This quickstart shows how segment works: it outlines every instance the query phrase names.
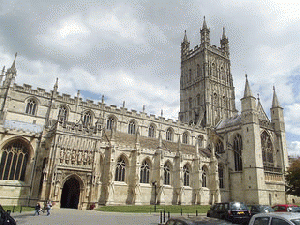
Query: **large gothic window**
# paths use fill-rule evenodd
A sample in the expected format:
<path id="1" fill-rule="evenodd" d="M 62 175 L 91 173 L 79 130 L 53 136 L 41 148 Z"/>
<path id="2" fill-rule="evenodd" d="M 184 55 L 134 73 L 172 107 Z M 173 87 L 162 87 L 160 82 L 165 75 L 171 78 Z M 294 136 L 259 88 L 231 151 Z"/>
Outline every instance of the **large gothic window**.
<path id="1" fill-rule="evenodd" d="M 150 172 L 150 168 L 149 163 L 145 160 L 142 164 L 140 171 L 140 183 L 149 183 Z"/>
<path id="2" fill-rule="evenodd" d="M 1 151 L 1 156 L 2 154 L 0 165 L 0 180 L 19 180 L 24 181 L 25 177 L 26 168 L 29 156 L 29 151 L 27 146 L 21 141 L 16 140 L 7 144 Z"/>
<path id="3" fill-rule="evenodd" d="M 183 168 L 183 174 L 184 178 L 183 182 L 184 180 L 183 185 L 186 186 L 190 186 L 190 173 L 189 168 L 186 164 Z"/>
<path id="4" fill-rule="evenodd" d="M 28 100 L 26 107 L 25 113 L 30 115 L 34 115 L 36 114 L 37 106 L 36 101 L 32 99 Z"/>
<path id="5" fill-rule="evenodd" d="M 136 129 L 135 122 L 134 121 L 130 121 L 128 127 L 128 134 L 135 134 Z"/>
<path id="6" fill-rule="evenodd" d="M 117 163 L 115 174 L 115 181 L 123 181 L 124 183 L 125 179 L 125 170 L 126 166 L 125 161 L 123 158 L 119 158 L 118 162 Z"/>
<path id="7" fill-rule="evenodd" d="M 168 141 L 172 141 L 173 139 L 173 132 L 171 128 L 168 128 L 166 132 L 166 140 Z"/>
<path id="8" fill-rule="evenodd" d="M 171 182 L 170 181 L 171 176 L 170 171 L 170 166 L 167 162 L 164 166 L 164 184 L 166 185 L 170 185 Z"/>
<path id="9" fill-rule="evenodd" d="M 264 131 L 261 135 L 261 140 L 262 152 L 263 164 L 266 166 L 272 166 L 274 165 L 273 156 L 273 148 L 272 143 L 270 137 L 267 132 Z"/>
<path id="10" fill-rule="evenodd" d="M 219 165 L 218 168 L 219 182 L 219 188 L 224 188 L 224 169 L 222 165 Z"/>
<path id="11" fill-rule="evenodd" d="M 222 141 L 220 140 L 219 139 L 216 145 L 216 153 L 220 153 L 219 154 L 224 152 L 224 146 Z"/>
<path id="12" fill-rule="evenodd" d="M 154 138 L 155 136 L 155 129 L 154 125 L 150 125 L 148 133 L 148 137 Z"/>
<path id="13" fill-rule="evenodd" d="M 59 109 L 58 117 L 58 121 L 63 122 L 65 122 L 67 119 L 67 108 L 65 106 L 61 106 Z"/>
<path id="14" fill-rule="evenodd" d="M 208 171 L 206 167 L 204 165 L 202 168 L 202 187 L 207 187 L 207 171 Z"/>
<path id="15" fill-rule="evenodd" d="M 184 144 L 188 144 L 188 138 L 189 136 L 187 132 L 185 132 L 184 134 L 183 132 L 182 139 L 182 143 Z"/>
<path id="16" fill-rule="evenodd" d="M 107 130 L 112 130 L 114 127 L 115 121 L 113 117 L 109 117 L 107 120 L 107 127 L 106 125 Z"/>
<path id="17" fill-rule="evenodd" d="M 236 135 L 233 141 L 234 160 L 235 164 L 235 171 L 242 171 L 242 139 L 240 135 L 238 135 L 240 134 Z"/>
<path id="18" fill-rule="evenodd" d="M 89 112 L 85 112 L 83 116 L 83 125 L 86 126 L 90 126 L 92 123 L 92 117 L 91 112 L 87 111 Z"/>

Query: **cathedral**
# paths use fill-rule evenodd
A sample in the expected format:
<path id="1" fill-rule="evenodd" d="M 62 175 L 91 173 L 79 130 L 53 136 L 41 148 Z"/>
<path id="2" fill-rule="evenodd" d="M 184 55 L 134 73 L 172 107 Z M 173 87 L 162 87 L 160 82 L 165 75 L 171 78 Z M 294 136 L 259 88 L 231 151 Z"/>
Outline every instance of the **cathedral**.
<path id="1" fill-rule="evenodd" d="M 224 28 L 219 47 L 210 44 L 210 31 L 204 18 L 203 24 L 200 30 L 200 44 L 191 49 L 186 32 L 181 45 L 180 110 L 177 121 L 149 114 L 144 111 L 139 112 L 122 107 L 105 104 L 104 99 L 96 103 L 91 100 L 83 100 L 79 91 L 76 96 L 60 93 L 57 79 L 51 92 L 41 88 L 34 89 L 28 84 L 18 85 L 15 81 L 17 74 L 16 58 L 9 69 L 3 68 L 0 78 L 0 195 L 2 205 L 13 205 L 34 206 L 37 202 L 52 201 L 54 208 L 88 209 L 92 206 L 109 205 L 147 205 L 151 204 L 172 205 L 210 204 L 226 201 L 241 201 L 247 204 L 274 204 L 287 202 L 284 174 L 288 166 L 283 109 L 280 105 L 274 87 L 269 119 L 259 99 L 253 96 L 247 76 L 246 75 L 244 93 L 241 103 L 241 112 L 236 111 L 235 100 L 235 90 L 230 69 L 230 57 L 229 42 Z"/>

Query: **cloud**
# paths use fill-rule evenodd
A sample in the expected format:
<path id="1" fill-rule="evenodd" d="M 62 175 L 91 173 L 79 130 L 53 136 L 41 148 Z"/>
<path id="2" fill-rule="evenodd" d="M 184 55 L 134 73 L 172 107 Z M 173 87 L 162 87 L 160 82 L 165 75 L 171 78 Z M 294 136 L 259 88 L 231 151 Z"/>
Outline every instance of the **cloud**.
<path id="1" fill-rule="evenodd" d="M 294 141 L 290 143 L 289 143 L 287 147 L 288 151 L 288 154 L 291 156 L 295 157 L 299 157 L 300 155 L 300 141 Z"/>

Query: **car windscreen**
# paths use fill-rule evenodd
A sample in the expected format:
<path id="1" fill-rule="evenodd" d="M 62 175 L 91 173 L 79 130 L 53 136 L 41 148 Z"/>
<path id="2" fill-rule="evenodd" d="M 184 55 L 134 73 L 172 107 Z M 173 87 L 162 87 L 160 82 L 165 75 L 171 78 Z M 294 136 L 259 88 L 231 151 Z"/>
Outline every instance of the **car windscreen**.
<path id="1" fill-rule="evenodd" d="M 238 202 L 233 202 L 235 203 L 230 203 L 230 209 L 233 210 L 248 210 L 247 206 L 245 204 Z"/>
<path id="2" fill-rule="evenodd" d="M 292 222 L 296 225 L 300 225 L 300 218 L 296 219 L 291 220 L 291 222 Z"/>
<path id="3" fill-rule="evenodd" d="M 293 212 L 300 212 L 300 207 L 290 207 L 289 206 L 288 211 Z"/>
<path id="4" fill-rule="evenodd" d="M 264 206 L 266 207 L 262 207 L 262 212 L 274 212 L 274 209 L 269 206 Z"/>

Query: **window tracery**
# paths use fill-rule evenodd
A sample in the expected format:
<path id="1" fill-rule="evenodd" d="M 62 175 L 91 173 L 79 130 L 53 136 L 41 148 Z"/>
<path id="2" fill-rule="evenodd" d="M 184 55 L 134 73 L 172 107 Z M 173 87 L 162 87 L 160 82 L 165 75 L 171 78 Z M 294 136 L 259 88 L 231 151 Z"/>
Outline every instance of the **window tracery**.
<path id="1" fill-rule="evenodd" d="M 142 164 L 140 171 L 140 183 L 149 183 L 150 171 L 150 167 L 147 161 L 145 160 Z"/>
<path id="2" fill-rule="evenodd" d="M 107 127 L 106 125 L 107 130 L 112 130 L 114 128 L 115 120 L 113 117 L 109 117 L 107 120 Z"/>
<path id="3" fill-rule="evenodd" d="M 170 185 L 170 180 L 171 176 L 170 171 L 170 166 L 167 162 L 164 166 L 164 184 L 166 185 Z"/>
<path id="4" fill-rule="evenodd" d="M 20 141 L 16 140 L 6 145 L 1 151 L 2 151 L 2 155 L 0 165 L 0 180 L 19 180 L 24 181 L 27 164 L 29 156 L 29 150 L 27 146 L 25 145 Z"/>
<path id="5" fill-rule="evenodd" d="M 154 138 L 155 136 L 155 128 L 152 124 L 149 126 L 148 137 Z"/>
<path id="6" fill-rule="evenodd" d="M 235 171 L 242 171 L 242 139 L 240 135 L 239 134 L 235 136 L 233 143 L 234 157 L 235 167 Z"/>
<path id="7" fill-rule="evenodd" d="M 182 134 L 182 143 L 184 144 L 188 144 L 188 134 L 186 132 Z"/>
<path id="8" fill-rule="evenodd" d="M 128 127 L 128 134 L 133 134 L 131 135 L 135 134 L 136 130 L 136 126 L 134 121 L 130 121 Z"/>
<path id="9" fill-rule="evenodd" d="M 168 128 L 166 132 L 166 140 L 168 141 L 172 141 L 173 137 L 173 132 L 171 128 Z"/>
<path id="10" fill-rule="evenodd" d="M 189 168 L 186 164 L 183 168 L 184 182 L 184 184 L 182 185 L 186 186 L 190 186 L 190 173 Z"/>
<path id="11" fill-rule="evenodd" d="M 267 166 L 272 166 L 274 165 L 273 154 L 273 146 L 270 137 L 267 132 L 264 131 L 261 135 L 261 140 L 262 152 L 263 164 Z"/>
<path id="12" fill-rule="evenodd" d="M 124 159 L 123 158 L 119 158 L 119 159 L 116 166 L 115 177 L 115 181 L 120 181 L 124 182 L 125 180 L 126 164 Z"/>
<path id="13" fill-rule="evenodd" d="M 207 169 L 204 165 L 202 168 L 202 187 L 207 187 Z"/>
<path id="14" fill-rule="evenodd" d="M 92 117 L 91 112 L 85 112 L 83 116 L 83 125 L 86 126 L 90 126 L 92 123 Z"/>
<path id="15" fill-rule="evenodd" d="M 35 100 L 31 99 L 29 100 L 28 101 L 26 107 L 25 113 L 31 115 L 35 115 L 36 113 L 37 105 Z"/>
<path id="16" fill-rule="evenodd" d="M 63 122 L 65 122 L 67 119 L 67 108 L 65 106 L 61 106 L 59 109 L 58 117 L 58 121 Z"/>

